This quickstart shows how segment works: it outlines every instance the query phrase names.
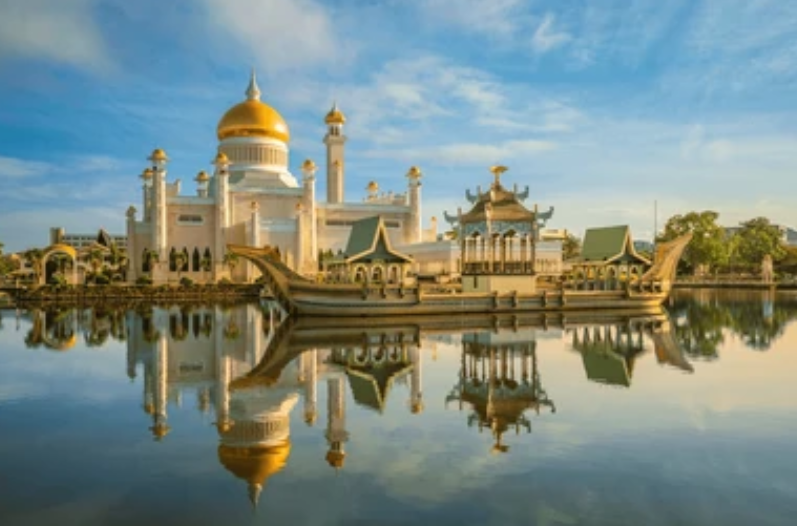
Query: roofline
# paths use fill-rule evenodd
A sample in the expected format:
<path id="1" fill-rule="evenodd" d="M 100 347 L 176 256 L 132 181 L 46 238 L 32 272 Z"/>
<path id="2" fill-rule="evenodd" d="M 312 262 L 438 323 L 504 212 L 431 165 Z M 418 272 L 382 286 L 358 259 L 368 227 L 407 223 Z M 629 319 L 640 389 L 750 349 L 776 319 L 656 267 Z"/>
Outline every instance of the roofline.
<path id="1" fill-rule="evenodd" d="M 350 264 L 352 260 L 357 259 L 375 250 L 379 237 L 383 235 L 387 251 L 393 255 L 408 262 L 414 262 L 413 258 L 407 255 L 399 253 L 392 248 L 392 244 L 386 230 L 382 216 L 378 216 L 377 234 L 374 238 L 370 247 L 366 250 L 354 255 L 348 256 L 344 261 Z"/>

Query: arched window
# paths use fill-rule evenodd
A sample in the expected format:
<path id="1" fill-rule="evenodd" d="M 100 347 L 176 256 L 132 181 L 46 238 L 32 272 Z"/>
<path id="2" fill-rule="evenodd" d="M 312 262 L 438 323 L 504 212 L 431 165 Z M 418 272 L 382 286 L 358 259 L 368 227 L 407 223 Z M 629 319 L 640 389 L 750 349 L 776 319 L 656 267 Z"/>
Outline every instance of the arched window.
<path id="1" fill-rule="evenodd" d="M 181 269 L 179 270 L 183 271 L 186 271 L 190 269 L 190 265 L 191 261 L 187 247 L 184 247 L 182 252 L 183 254 L 183 264 Z"/>
<path id="2" fill-rule="evenodd" d="M 192 266 L 191 270 L 195 272 L 197 272 L 201 270 L 201 261 L 200 254 L 198 250 L 199 249 L 195 247 L 193 251 L 192 260 Z"/>
<path id="3" fill-rule="evenodd" d="M 148 249 L 144 249 L 142 252 L 142 271 L 145 272 L 150 272 L 151 270 L 151 263 Z"/>

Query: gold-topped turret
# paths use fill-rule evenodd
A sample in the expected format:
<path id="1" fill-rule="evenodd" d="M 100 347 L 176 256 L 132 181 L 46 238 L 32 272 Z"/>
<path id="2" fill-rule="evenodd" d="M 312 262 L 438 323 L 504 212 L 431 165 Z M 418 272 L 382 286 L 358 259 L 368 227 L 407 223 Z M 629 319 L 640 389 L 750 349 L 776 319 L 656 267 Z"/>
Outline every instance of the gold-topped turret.
<path id="1" fill-rule="evenodd" d="M 154 171 L 151 168 L 147 167 L 142 173 L 140 176 L 144 181 L 148 181 L 152 179 L 154 175 Z"/>
<path id="2" fill-rule="evenodd" d="M 338 107 L 337 103 L 335 102 L 330 110 L 325 117 L 325 123 L 328 125 L 341 125 L 345 124 L 346 120 L 345 116 L 341 110 Z"/>
<path id="3" fill-rule="evenodd" d="M 315 171 L 317 168 L 316 164 L 310 159 L 306 159 L 303 163 L 302 166 L 302 170 L 306 172 Z"/>
<path id="4" fill-rule="evenodd" d="M 416 166 L 411 166 L 407 174 L 407 177 L 414 179 L 421 178 L 422 174 L 421 170 Z"/>
<path id="5" fill-rule="evenodd" d="M 370 181 L 367 186 L 366 190 L 373 193 L 378 191 L 379 190 L 379 186 L 377 182 L 375 181 Z"/>
<path id="6" fill-rule="evenodd" d="M 198 172 L 197 177 L 196 175 L 195 181 L 199 183 L 204 183 L 209 181 L 210 180 L 210 176 L 208 175 L 206 171 L 202 170 L 203 171 Z"/>
<path id="7" fill-rule="evenodd" d="M 165 162 L 169 160 L 164 150 L 160 148 L 156 148 L 151 154 L 147 159 L 154 162 L 160 161 Z"/>

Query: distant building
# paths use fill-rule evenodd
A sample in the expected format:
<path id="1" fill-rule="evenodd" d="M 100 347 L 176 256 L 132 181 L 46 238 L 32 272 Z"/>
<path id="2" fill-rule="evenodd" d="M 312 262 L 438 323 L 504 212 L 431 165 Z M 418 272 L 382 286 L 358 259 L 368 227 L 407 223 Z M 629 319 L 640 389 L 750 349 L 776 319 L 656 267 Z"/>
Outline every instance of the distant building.
<path id="1" fill-rule="evenodd" d="M 110 234 L 101 228 L 96 234 L 88 234 L 84 233 L 74 234 L 67 234 L 63 228 L 58 227 L 50 228 L 50 245 L 67 245 L 71 246 L 79 251 L 82 249 L 87 248 L 95 244 L 99 244 L 106 247 L 110 247 L 114 243 L 119 249 L 126 249 L 127 245 L 127 236 Z"/>

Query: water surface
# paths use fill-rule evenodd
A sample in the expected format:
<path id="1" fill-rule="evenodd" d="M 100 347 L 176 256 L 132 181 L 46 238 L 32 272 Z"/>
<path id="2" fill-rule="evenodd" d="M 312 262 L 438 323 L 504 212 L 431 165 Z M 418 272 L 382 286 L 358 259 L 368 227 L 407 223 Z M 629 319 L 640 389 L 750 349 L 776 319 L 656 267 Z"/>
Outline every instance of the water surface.
<path id="1" fill-rule="evenodd" d="M 550 318 L 546 324 L 523 318 L 476 318 L 353 326 L 289 326 L 267 305 L 102 311 L 3 311 L 0 332 L 0 525 L 243 524 L 603 524 L 608 525 L 739 524 L 787 525 L 797 517 L 797 352 L 797 296 L 782 293 L 676 293 L 663 317 Z"/>

